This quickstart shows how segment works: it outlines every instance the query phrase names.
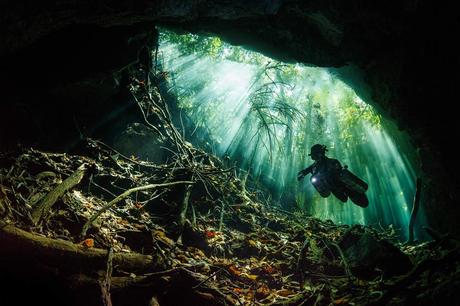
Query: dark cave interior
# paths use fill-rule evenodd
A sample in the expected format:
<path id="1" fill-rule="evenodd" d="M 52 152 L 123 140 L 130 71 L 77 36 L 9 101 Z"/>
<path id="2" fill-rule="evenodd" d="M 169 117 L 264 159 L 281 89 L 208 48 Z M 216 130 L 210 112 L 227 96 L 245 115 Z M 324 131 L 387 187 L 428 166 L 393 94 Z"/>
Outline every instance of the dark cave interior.
<path id="1" fill-rule="evenodd" d="M 40 151 L 84 156 L 92 150 L 84 148 L 87 136 L 112 147 L 129 124 L 143 121 L 132 86 L 133 74 L 141 75 L 154 61 L 158 40 L 158 27 L 163 27 L 178 33 L 192 33 L 216 35 L 226 42 L 253 50 L 278 60 L 322 67 L 341 67 L 352 64 L 361 72 L 376 110 L 408 134 L 419 158 L 422 175 L 423 207 L 432 237 L 437 245 L 447 245 L 447 255 L 439 259 L 431 259 L 413 269 L 405 279 L 393 281 L 403 287 L 415 282 L 424 267 L 433 263 L 439 264 L 441 272 L 455 264 L 455 271 L 459 266 L 458 241 L 460 233 L 457 223 L 460 216 L 457 174 L 459 170 L 454 142 L 457 131 L 455 101 L 459 82 L 460 50 L 454 41 L 460 34 L 460 16 L 451 5 L 428 0 L 380 1 L 301 1 L 297 0 L 215 1 L 149 1 L 134 3 L 127 1 L 7 1 L 0 4 L 0 82 L 2 89 L 0 132 L 0 153 L 7 156 L 33 148 Z M 89 280 L 70 278 L 56 266 L 42 263 L 52 259 L 60 261 L 58 252 L 69 258 L 68 265 L 83 264 L 63 246 L 51 251 L 44 249 L 38 251 L 19 241 L 41 238 L 31 236 L 38 226 L 17 222 L 18 229 L 11 229 L 6 207 L 8 201 L 6 187 L 2 187 L 0 201 L 2 258 L 0 262 L 7 283 L 0 291 L 5 293 L 6 305 L 20 305 L 38 301 L 70 305 L 111 303 L 110 293 L 100 300 L 102 286 Z M 164 273 L 171 266 L 156 264 L 156 272 L 144 276 L 140 282 L 166 289 L 154 293 L 158 300 L 144 291 L 142 285 L 128 287 L 129 280 L 112 281 L 112 297 L 114 304 L 143 305 L 149 300 L 150 305 L 233 305 L 231 299 L 217 298 L 219 291 L 191 292 L 197 277 L 180 269 L 178 276 Z M 455 273 L 445 286 L 438 286 L 436 292 L 422 300 L 412 297 L 396 299 L 395 287 L 386 290 L 381 299 L 355 300 L 355 305 L 402 304 L 410 302 L 431 306 L 441 296 L 446 302 L 454 295 L 460 281 L 460 275 Z M 328 295 L 320 290 L 307 300 L 304 287 L 300 300 L 291 299 L 266 305 L 348 305 L 352 298 L 323 300 L 319 297 Z M 179 202 L 190 197 L 187 187 L 180 187 L 167 200 Z M 171 238 L 185 240 L 197 232 L 182 225 L 183 233 Z M 0 162 L 2 181 L 7 179 L 8 157 L 1 157 Z M 154 155 L 161 164 L 170 155 L 160 150 Z M 339 77 L 352 87 L 361 86 L 345 74 Z M 254 300 L 265 294 L 262 286 L 253 293 Z M 404 259 L 393 257 L 405 272 Z M 68 177 L 77 167 L 63 167 Z M 169 104 L 169 110 L 174 118 L 177 106 Z M 19 285 L 27 292 L 11 294 Z M 43 156 L 36 152 L 28 154 L 40 161 Z M 229 273 L 238 278 L 241 272 L 232 268 Z M 188 175 L 179 175 L 178 180 L 189 181 Z M 159 141 L 152 147 L 167 146 L 163 141 Z M 253 305 L 246 300 L 238 300 L 238 304 Z M 170 244 L 165 235 L 161 246 Z M 223 266 L 211 274 L 220 275 Z M 158 85 L 158 95 L 166 95 Z M 214 235 L 214 231 L 205 231 L 208 237 Z M 69 158 L 69 165 L 76 165 L 75 161 Z M 176 284 L 168 279 L 181 279 Z M 249 250 L 255 238 L 249 240 Z M 165 274 L 155 279 L 155 273 Z M 200 249 L 200 243 L 192 245 Z"/>

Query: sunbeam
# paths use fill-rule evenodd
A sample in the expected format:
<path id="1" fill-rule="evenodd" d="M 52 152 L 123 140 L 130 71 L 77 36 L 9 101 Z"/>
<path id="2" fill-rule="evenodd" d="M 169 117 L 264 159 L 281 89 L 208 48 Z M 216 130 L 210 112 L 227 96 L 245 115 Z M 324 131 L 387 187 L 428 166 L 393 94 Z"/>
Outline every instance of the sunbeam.
<path id="1" fill-rule="evenodd" d="M 395 128 L 388 128 L 394 124 L 385 119 L 328 69 L 281 63 L 241 48 L 228 45 L 215 38 L 200 38 L 203 48 L 190 47 L 190 42 L 199 37 L 190 34 L 186 37 L 167 32 L 162 35 L 160 49 L 162 69 L 169 72 L 168 85 L 178 99 L 180 108 L 195 124 L 207 130 L 207 136 L 216 154 L 222 157 L 228 156 L 232 163 L 250 175 L 252 184 L 260 184 L 269 192 L 272 199 L 282 207 L 299 209 L 321 219 L 328 219 L 340 224 L 363 224 L 386 227 L 393 226 L 402 239 L 407 237 L 407 231 L 414 194 L 416 177 L 419 172 L 414 154 L 406 149 L 411 147 L 406 136 Z M 328 149 L 327 156 L 337 159 L 369 184 L 367 194 L 370 204 L 367 208 L 356 206 L 350 200 L 344 204 L 333 196 L 322 198 L 307 180 L 297 182 L 296 173 L 313 162 L 308 155 L 311 146 L 316 143 L 325 144 Z M 417 222 L 420 226 L 425 222 L 422 210 Z"/>

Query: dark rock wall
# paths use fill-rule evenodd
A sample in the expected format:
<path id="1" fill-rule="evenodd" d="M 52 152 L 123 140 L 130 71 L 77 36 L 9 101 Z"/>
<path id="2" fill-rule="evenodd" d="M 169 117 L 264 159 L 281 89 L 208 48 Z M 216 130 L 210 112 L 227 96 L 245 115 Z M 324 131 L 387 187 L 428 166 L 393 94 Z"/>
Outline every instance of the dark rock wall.
<path id="1" fill-rule="evenodd" d="M 459 169 L 454 148 L 458 129 L 455 109 L 458 99 L 456 95 L 459 82 L 460 51 L 455 42 L 460 33 L 460 17 L 453 5 L 429 0 L 379 1 L 355 0 L 351 1 L 329 0 L 321 1 L 281 0 L 231 1 L 182 1 L 178 0 L 134 1 L 17 1 L 5 0 L 0 5 L 0 66 L 1 102 L 0 145 L 5 148 L 19 141 L 51 147 L 66 148 L 82 134 L 114 139 L 115 130 L 121 130 L 136 117 L 134 110 L 130 111 L 129 96 L 124 85 L 123 70 L 137 64 L 139 53 L 154 24 L 171 27 L 177 30 L 215 34 L 234 44 L 242 45 L 278 59 L 328 67 L 338 67 L 349 64 L 359 69 L 371 91 L 372 103 L 384 114 L 395 120 L 399 126 L 409 132 L 419 153 L 425 175 L 424 200 L 432 225 L 443 231 L 460 232 L 455 225 L 460 213 L 457 191 L 460 184 L 456 176 Z"/>
<path id="2" fill-rule="evenodd" d="M 0 123 L 0 143 L 3 148 L 14 146 L 15 142 L 20 141 L 48 148 L 68 148 L 77 142 L 81 136 L 94 136 L 112 140 L 116 135 L 116 131 L 122 129 L 136 117 L 137 113 L 126 86 L 128 82 L 125 70 L 138 64 L 139 51 L 145 44 L 148 32 L 152 35 L 154 28 L 153 24 L 139 24 L 134 26 L 117 26 L 106 28 L 95 25 L 71 25 L 45 36 L 25 48 L 4 57 L 1 63 L 0 80 L 2 87 L 2 113 L 5 114 Z"/>

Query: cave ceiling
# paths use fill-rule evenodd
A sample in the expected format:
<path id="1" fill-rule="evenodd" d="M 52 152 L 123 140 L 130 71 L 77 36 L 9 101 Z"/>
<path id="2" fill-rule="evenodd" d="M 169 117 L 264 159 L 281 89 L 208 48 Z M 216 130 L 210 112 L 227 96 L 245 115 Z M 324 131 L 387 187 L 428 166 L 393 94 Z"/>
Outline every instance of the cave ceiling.
<path id="1" fill-rule="evenodd" d="M 452 133 L 456 128 L 456 113 L 449 110 L 459 79 L 457 71 L 460 64 L 458 48 L 453 42 L 459 33 L 459 19 L 455 10 L 445 4 L 441 5 L 434 1 L 366 1 L 362 0 L 346 1 L 333 0 L 323 1 L 280 0 L 230 1 L 194 1 L 167 0 L 135 2 L 129 1 L 52 1 L 37 2 L 29 1 L 7 1 L 0 5 L 1 30 L 0 57 L 2 63 L 8 62 L 18 54 L 25 55 L 32 46 L 56 34 L 74 36 L 78 43 L 98 44 L 92 40 L 85 41 L 86 31 L 92 27 L 106 29 L 115 37 L 119 28 L 122 36 L 133 36 L 144 33 L 155 24 L 179 31 L 217 35 L 228 42 L 261 52 L 276 59 L 289 62 L 296 62 L 325 67 L 338 67 L 352 65 L 362 72 L 364 80 L 371 89 L 372 103 L 384 114 L 395 120 L 399 127 L 410 133 L 425 162 L 423 166 L 427 172 L 440 172 L 438 165 L 442 160 L 444 171 L 449 175 L 456 173 L 454 154 L 451 149 Z M 138 26 L 135 30 L 125 31 L 129 26 Z M 78 28 L 86 29 L 79 33 Z"/>

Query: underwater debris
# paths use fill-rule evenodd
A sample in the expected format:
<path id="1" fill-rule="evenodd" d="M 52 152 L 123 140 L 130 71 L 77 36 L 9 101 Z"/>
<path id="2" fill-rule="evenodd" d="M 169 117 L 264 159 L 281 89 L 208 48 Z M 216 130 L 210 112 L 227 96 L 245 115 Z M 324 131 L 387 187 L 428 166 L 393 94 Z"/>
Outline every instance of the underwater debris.
<path id="1" fill-rule="evenodd" d="M 5 154 L 0 157 L 0 212 L 2 216 L 0 235 L 2 268 L 10 273 L 16 272 L 14 264 L 27 268 L 26 280 L 44 272 L 44 265 L 58 271 L 52 276 L 69 285 L 75 296 L 83 296 L 87 304 L 99 304 L 102 297 L 120 305 L 146 304 L 153 299 L 160 305 L 174 305 L 188 301 L 189 305 L 390 305 L 425 304 L 440 298 L 459 279 L 460 255 L 458 242 L 451 241 L 447 244 L 437 241 L 415 245 L 390 242 L 393 234 L 364 226 L 337 225 L 297 213 L 284 213 L 258 201 L 255 197 L 240 187 L 238 178 L 231 172 L 209 164 L 195 164 L 195 177 L 206 174 L 207 187 L 196 181 L 189 196 L 185 224 L 180 226 L 185 185 L 169 185 L 160 190 L 143 188 L 131 193 L 109 207 L 108 203 L 127 191 L 140 186 L 179 181 L 192 176 L 189 169 L 173 163 L 159 165 L 128 158 L 112 158 L 115 152 L 97 141 L 87 139 L 84 155 L 54 154 L 31 149 Z M 32 213 L 36 206 L 84 164 L 88 166 L 80 182 L 64 191 L 50 208 L 46 217 L 35 224 Z M 85 235 L 80 236 L 85 223 L 99 213 Z M 100 285 L 101 271 L 105 271 L 104 286 Z M 110 274 L 107 259 L 111 251 Z M 74 302 L 77 306 L 82 301 L 77 298 Z"/>

